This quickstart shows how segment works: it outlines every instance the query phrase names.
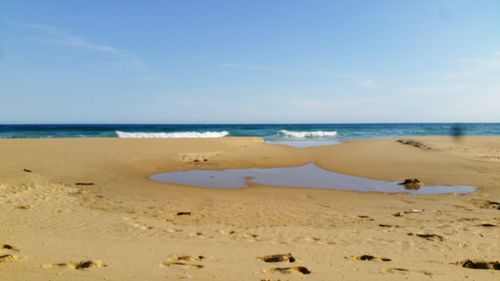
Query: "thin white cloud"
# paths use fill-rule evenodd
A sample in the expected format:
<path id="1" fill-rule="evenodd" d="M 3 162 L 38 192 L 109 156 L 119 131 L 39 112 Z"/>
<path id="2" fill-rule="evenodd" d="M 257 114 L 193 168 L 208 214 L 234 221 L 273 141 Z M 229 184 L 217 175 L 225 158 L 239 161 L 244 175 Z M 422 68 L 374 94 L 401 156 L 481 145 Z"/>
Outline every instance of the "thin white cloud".
<path id="1" fill-rule="evenodd" d="M 376 89 L 376 82 L 372 79 L 364 79 L 360 81 L 360 85 L 362 88 L 371 90 Z"/>
<path id="2" fill-rule="evenodd" d="M 57 29 L 53 27 L 49 26 L 36 24 L 26 23 L 22 23 L 8 22 L 7 25 L 25 28 L 28 29 L 36 30 L 54 34 L 62 35 L 63 33 Z"/>
<path id="3" fill-rule="evenodd" d="M 465 59 L 455 60 L 451 62 L 456 65 L 460 68 L 467 69 L 463 71 L 459 71 L 445 74 L 444 77 L 446 79 L 464 79 L 471 78 L 492 73 L 500 71 L 500 58 L 497 57 L 500 53 L 495 53 L 495 56 L 493 58 L 485 59 Z"/>
<path id="4" fill-rule="evenodd" d="M 261 65 L 253 65 L 237 63 L 225 63 L 217 65 L 218 68 L 226 68 L 242 70 L 257 71 L 274 72 L 287 74 L 294 75 L 304 75 L 323 76 L 335 78 L 339 78 L 355 80 L 359 80 L 359 77 L 357 75 L 348 73 L 340 73 L 332 71 L 324 70 L 320 69 L 306 70 L 297 70 L 292 68 L 278 67 L 269 66 Z"/>
<path id="5" fill-rule="evenodd" d="M 279 72 L 294 73 L 294 71 L 290 70 L 291 69 L 275 67 L 258 65 L 250 65 L 238 63 L 223 63 L 225 64 L 221 64 L 217 65 L 217 67 L 222 68 L 227 68 L 245 70 L 257 70 L 262 71 Z"/>
<path id="6" fill-rule="evenodd" d="M 423 87 L 412 89 L 404 93 L 400 91 L 397 95 L 387 94 L 374 96 L 334 98 L 322 97 L 293 99 L 281 107 L 301 117 L 300 121 L 307 119 L 311 121 L 318 120 L 323 123 L 327 120 L 333 122 L 460 122 L 491 122 L 500 118 L 500 111 L 498 110 L 500 85 L 496 86 L 468 87 L 464 86 L 454 87 L 447 85 L 437 85 L 432 87 Z M 353 112 L 361 113 L 353 116 Z"/>
<path id="7" fill-rule="evenodd" d="M 32 41 L 49 44 L 67 46 L 78 48 L 88 49 L 88 50 L 100 52 L 109 53 L 117 55 L 121 54 L 123 51 L 119 49 L 115 48 L 111 46 L 95 44 L 90 42 L 83 38 L 78 36 L 65 36 L 67 37 L 56 39 L 48 39 L 28 38 Z"/>
<path id="8" fill-rule="evenodd" d="M 149 81 L 155 81 L 153 82 L 161 81 L 165 81 L 164 79 L 154 76 L 146 75 L 144 75 L 139 77 L 140 80 Z"/>
<path id="9" fill-rule="evenodd" d="M 121 60 L 126 64 L 131 65 L 141 71 L 148 71 L 148 66 L 140 59 L 132 55 L 125 50 L 108 45 L 95 43 L 81 36 L 71 35 L 51 26 L 27 23 L 8 23 L 9 25 L 37 31 L 50 36 L 45 38 L 28 38 L 28 40 L 44 44 L 56 45 L 63 46 L 101 53 L 105 53 Z"/>
<path id="10" fill-rule="evenodd" d="M 451 96 L 455 95 L 469 92 L 473 89 L 473 85 L 466 83 L 437 83 L 435 84 L 421 85 L 413 86 L 409 86 L 402 88 L 393 89 L 390 93 L 399 95 L 400 94 L 414 96 L 421 96 L 419 97 L 428 96 Z"/>

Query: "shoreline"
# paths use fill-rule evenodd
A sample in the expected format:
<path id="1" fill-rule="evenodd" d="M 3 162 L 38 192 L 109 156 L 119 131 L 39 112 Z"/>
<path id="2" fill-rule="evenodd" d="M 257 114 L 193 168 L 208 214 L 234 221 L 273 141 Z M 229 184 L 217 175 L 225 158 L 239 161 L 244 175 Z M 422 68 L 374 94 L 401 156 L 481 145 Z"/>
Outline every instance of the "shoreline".
<path id="1" fill-rule="evenodd" d="M 13 246 L 20 251 L 1 250 L 0 255 L 13 255 L 13 260 L 0 263 L 0 280 L 86 280 L 90 279 L 125 280 L 176 280 L 182 278 L 228 280 L 308 280 L 329 280 L 332 275 L 353 279 L 386 280 L 424 280 L 445 277 L 450 280 L 462 280 L 465 274 L 473 280 L 493 280 L 499 271 L 462 268 L 458 263 L 467 259 L 491 261 L 499 259 L 500 240 L 498 211 L 490 202 L 500 202 L 500 183 L 497 172 L 500 168 L 500 137 L 466 137 L 457 143 L 446 137 L 415 137 L 412 144 L 400 144 L 395 139 L 353 141 L 324 147 L 295 148 L 284 145 L 266 143 L 260 138 L 226 137 L 215 139 L 0 139 L 0 243 Z M 364 193 L 348 191 L 256 186 L 236 190 L 189 187 L 151 181 L 148 176 L 161 172 L 197 169 L 294 167 L 312 161 L 323 169 L 360 177 L 387 180 L 418 178 L 429 184 L 469 184 L 477 187 L 478 191 L 467 195 L 424 195 Z M 290 253 L 299 260 L 294 263 L 264 263 L 259 256 Z M 289 269 L 290 273 L 272 272 L 274 268 L 305 266 L 311 273 L 306 275 Z M 91 266 L 83 270 L 71 268 L 80 261 L 92 261 Z M 374 255 L 374 261 L 358 261 L 361 255 Z M 416 234 L 434 234 L 427 239 Z M 392 261 L 380 261 L 381 256 Z"/>

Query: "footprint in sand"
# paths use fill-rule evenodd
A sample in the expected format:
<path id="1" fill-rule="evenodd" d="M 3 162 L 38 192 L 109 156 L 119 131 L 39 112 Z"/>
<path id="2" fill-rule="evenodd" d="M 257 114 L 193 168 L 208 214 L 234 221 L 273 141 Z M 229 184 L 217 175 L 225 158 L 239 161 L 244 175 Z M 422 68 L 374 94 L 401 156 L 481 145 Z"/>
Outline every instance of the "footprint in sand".
<path id="1" fill-rule="evenodd" d="M 387 268 L 389 269 L 385 269 L 381 270 L 381 272 L 386 273 L 397 273 L 406 274 L 410 272 L 420 273 L 428 276 L 432 276 L 433 275 L 431 272 L 425 271 L 416 271 L 403 268 Z"/>
<path id="2" fill-rule="evenodd" d="M 292 267 L 279 267 L 271 268 L 263 271 L 266 272 L 275 273 L 275 272 L 287 274 L 293 273 L 297 273 L 304 274 L 304 275 L 311 274 L 311 271 L 307 268 L 303 266 L 296 266 Z"/>
<path id="3" fill-rule="evenodd" d="M 20 250 L 13 246 L 8 244 L 3 244 L 2 246 L 1 244 L 0 251 L 1 253 L 1 249 L 2 249 L 15 252 L 19 252 Z"/>
<path id="4" fill-rule="evenodd" d="M 474 205 L 475 205 L 480 208 L 487 209 L 493 209 L 500 210 L 500 202 L 493 201 L 489 200 L 481 200 L 477 199 L 472 201 Z"/>
<path id="5" fill-rule="evenodd" d="M 286 262 L 293 263 L 297 260 L 290 254 L 292 253 L 287 253 L 289 254 L 280 254 L 268 255 L 261 257 L 257 258 L 260 260 L 264 262 L 269 263 Z"/>
<path id="6" fill-rule="evenodd" d="M 201 153 L 189 153 L 179 154 L 179 160 L 183 161 L 184 162 L 191 162 L 196 164 L 209 161 L 209 159 L 216 158 L 221 155 L 221 152 L 203 152 Z"/>
<path id="7" fill-rule="evenodd" d="M 422 233 L 407 233 L 408 236 L 414 236 L 418 237 L 423 238 L 430 241 L 444 241 L 444 237 L 440 235 L 436 234 Z"/>
<path id="8" fill-rule="evenodd" d="M 380 227 L 387 228 L 399 228 L 399 227 L 398 225 L 382 224 L 377 225 Z"/>
<path id="9" fill-rule="evenodd" d="M 478 226 L 490 228 L 495 227 L 496 227 L 498 226 L 493 224 L 487 223 L 482 223 L 484 224 L 479 224 Z"/>
<path id="10" fill-rule="evenodd" d="M 358 215 L 358 219 L 359 218 L 369 221 L 374 221 L 374 219 L 369 216 L 363 215 Z"/>
<path id="11" fill-rule="evenodd" d="M 136 222 L 133 222 L 132 225 L 134 227 L 141 230 L 150 230 L 154 228 L 153 226 L 148 226 L 148 225 Z"/>
<path id="12" fill-rule="evenodd" d="M 402 217 L 408 214 L 419 213 L 421 213 L 425 210 L 423 209 L 411 209 L 413 210 L 408 210 L 401 212 L 394 213 L 393 216 L 398 217 Z"/>
<path id="13" fill-rule="evenodd" d="M 30 209 L 31 206 L 29 205 L 19 205 L 15 207 L 17 208 L 15 209 L 21 209 L 25 210 Z"/>
<path id="14" fill-rule="evenodd" d="M 19 258 L 18 256 L 13 254 L 15 252 L 19 252 L 19 249 L 18 249 L 11 245 L 7 244 L 0 244 L 0 253 L 3 251 L 5 251 L 8 253 L 6 254 L 0 254 L 0 259 L 0 264 L 5 263 L 14 262 L 18 260 Z"/>
<path id="15" fill-rule="evenodd" d="M 472 209 L 465 207 L 467 206 L 458 205 L 454 204 L 456 205 L 449 205 L 455 208 L 467 211 L 473 211 Z"/>
<path id="16" fill-rule="evenodd" d="M 269 263 L 292 263 L 296 262 L 296 258 L 293 257 L 291 253 L 287 253 L 289 254 L 280 254 L 268 255 L 260 257 L 258 259 L 264 262 Z M 275 272 L 287 274 L 291 273 L 310 274 L 311 272 L 307 267 L 303 266 L 295 266 L 291 267 L 276 267 L 263 270 L 264 272 L 275 273 Z"/>
<path id="17" fill-rule="evenodd" d="M 392 260 L 390 258 L 380 257 L 369 255 L 360 255 L 362 256 L 357 256 L 353 258 L 359 261 L 367 261 L 388 262 Z"/>
<path id="18" fill-rule="evenodd" d="M 90 186 L 95 184 L 92 182 L 76 182 L 75 185 L 80 186 Z"/>
<path id="19" fill-rule="evenodd" d="M 201 264 L 198 263 L 205 259 L 205 257 L 203 256 L 192 256 L 184 255 L 182 256 L 174 256 L 170 257 L 165 261 L 161 264 L 161 266 L 168 267 L 178 267 L 186 269 L 201 269 L 205 266 Z"/>
<path id="20" fill-rule="evenodd" d="M 455 263 L 465 268 L 472 269 L 495 270 L 500 270 L 500 262 L 498 261 L 480 261 L 476 260 L 476 261 L 468 259 L 466 260 Z"/>
<path id="21" fill-rule="evenodd" d="M 409 272 L 409 270 L 408 269 L 400 268 L 390 268 L 386 270 L 384 270 L 384 272 L 388 272 L 392 273 L 397 272 Z"/>
<path id="22" fill-rule="evenodd" d="M 10 254 L 6 254 L 4 255 L 0 255 L 0 264 L 4 263 L 13 262 L 19 259 L 18 258 L 18 257 L 14 255 Z"/>
<path id="23" fill-rule="evenodd" d="M 86 270 L 84 269 L 98 268 L 104 267 L 108 266 L 101 261 L 99 260 L 82 260 L 84 261 L 72 262 L 62 263 L 58 263 L 46 265 L 43 267 L 48 268 L 65 268 L 79 270 Z"/>

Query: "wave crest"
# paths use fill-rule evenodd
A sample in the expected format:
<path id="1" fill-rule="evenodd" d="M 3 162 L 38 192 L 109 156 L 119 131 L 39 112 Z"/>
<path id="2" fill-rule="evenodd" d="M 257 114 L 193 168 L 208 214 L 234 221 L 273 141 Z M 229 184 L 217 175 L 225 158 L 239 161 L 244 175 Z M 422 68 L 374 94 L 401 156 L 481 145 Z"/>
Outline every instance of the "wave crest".
<path id="1" fill-rule="evenodd" d="M 298 131 L 280 130 L 279 133 L 287 137 L 296 138 L 319 138 L 334 137 L 338 134 L 337 133 L 336 131 Z"/>
<path id="2" fill-rule="evenodd" d="M 229 131 L 217 131 L 195 132 L 183 132 L 161 133 L 137 132 L 130 132 L 116 131 L 117 136 L 120 138 L 215 138 L 224 137 L 229 135 Z"/>

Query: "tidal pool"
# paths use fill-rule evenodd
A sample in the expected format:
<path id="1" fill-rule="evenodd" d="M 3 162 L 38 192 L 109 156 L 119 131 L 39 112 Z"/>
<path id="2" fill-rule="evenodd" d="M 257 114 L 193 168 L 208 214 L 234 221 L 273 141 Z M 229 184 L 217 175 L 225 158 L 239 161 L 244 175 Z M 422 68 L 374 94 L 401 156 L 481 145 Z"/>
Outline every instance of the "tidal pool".
<path id="1" fill-rule="evenodd" d="M 281 187 L 298 188 L 307 188 L 334 189 L 363 192 L 400 193 L 423 194 L 441 194 L 452 193 L 463 194 L 473 192 L 475 188 L 470 186 L 425 185 L 417 189 L 407 189 L 402 185 L 395 182 L 376 180 L 346 175 L 333 172 L 322 169 L 312 163 L 303 166 L 295 167 L 256 169 L 258 168 L 246 169 L 206 170 L 196 170 L 169 172 L 152 175 L 150 179 L 157 181 L 169 183 L 202 187 L 224 189 L 234 189 L 247 187 L 253 184 Z"/>

